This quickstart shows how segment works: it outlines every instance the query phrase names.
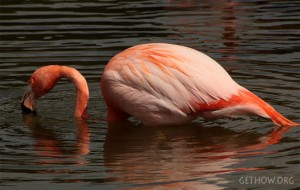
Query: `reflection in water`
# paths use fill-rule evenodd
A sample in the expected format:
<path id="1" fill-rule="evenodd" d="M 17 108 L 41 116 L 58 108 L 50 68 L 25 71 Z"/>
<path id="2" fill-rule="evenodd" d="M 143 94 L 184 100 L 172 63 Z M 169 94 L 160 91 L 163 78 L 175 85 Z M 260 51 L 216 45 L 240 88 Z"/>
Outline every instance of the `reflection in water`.
<path id="1" fill-rule="evenodd" d="M 264 168 L 236 168 L 232 166 L 244 160 L 246 156 L 267 153 L 262 151 L 267 146 L 278 142 L 282 135 L 289 128 L 283 128 L 275 130 L 268 135 L 263 137 L 257 134 L 252 134 L 240 133 L 217 126 L 213 127 L 203 127 L 193 124 L 186 126 L 142 127 L 132 126 L 129 122 L 118 125 L 109 125 L 107 136 L 104 146 L 104 161 L 108 172 L 115 174 L 118 181 L 141 184 L 144 189 L 156 187 L 175 189 L 175 187 L 180 189 L 185 188 L 200 189 L 198 188 L 221 189 L 219 185 L 226 184 L 226 180 L 221 178 L 218 174 L 244 170 L 258 170 Z M 214 180 L 218 184 L 208 183 L 210 179 Z"/>
<path id="2" fill-rule="evenodd" d="M 30 114 L 23 114 L 23 120 L 24 124 L 31 130 L 33 138 L 34 138 L 35 142 L 34 146 L 36 153 L 42 160 L 39 164 L 48 164 L 59 163 L 61 158 L 74 158 L 78 157 L 79 160 L 74 161 L 78 164 L 84 164 L 84 161 L 80 159 L 80 155 L 87 155 L 90 151 L 89 147 L 90 141 L 90 133 L 87 122 L 82 120 L 76 120 L 76 145 L 64 144 L 64 141 L 58 137 L 62 135 L 52 129 L 50 129 L 56 125 L 61 126 L 57 123 L 53 123 L 53 126 L 46 126 L 42 124 L 46 121 L 40 121 L 44 119 Z M 50 122 L 45 122 L 49 124 Z"/>
<path id="3" fill-rule="evenodd" d="M 166 7 L 167 10 L 172 9 L 184 10 L 188 12 L 192 11 L 204 17 L 190 17 L 188 20 L 185 15 L 180 15 L 175 17 L 169 17 L 169 21 L 165 23 L 168 27 L 176 26 L 179 34 L 178 38 L 181 42 L 183 37 L 189 39 L 185 39 L 185 41 L 188 41 L 189 46 L 193 45 L 194 48 L 199 50 L 208 51 L 204 53 L 208 53 L 212 51 L 217 53 L 221 53 L 222 57 L 218 59 L 220 61 L 237 60 L 236 54 L 239 52 L 240 40 L 238 36 L 239 30 L 241 30 L 238 25 L 238 21 L 235 15 L 236 10 L 240 3 L 231 1 L 207 1 L 207 0 L 199 2 L 194 0 L 186 1 L 170 0 L 165 1 L 168 3 Z M 207 43 L 214 43 L 218 44 L 215 49 L 211 48 L 207 50 L 203 50 Z M 213 13 L 214 13 L 215 18 L 205 19 L 207 15 Z M 241 15 L 243 11 L 239 10 L 238 14 Z M 227 70 L 235 69 L 226 67 Z M 207 7 L 204 11 L 202 6 Z M 185 36 L 181 36 L 184 34 L 189 34 Z"/>
<path id="4" fill-rule="evenodd" d="M 166 126 L 148 127 L 135 125 L 129 121 L 119 123 L 109 124 L 106 139 L 104 146 L 104 155 L 103 163 L 108 174 L 114 176 L 113 181 L 124 183 L 134 183 L 137 189 L 150 189 L 154 187 L 166 189 L 186 188 L 197 189 L 201 188 L 218 189 L 222 189 L 222 185 L 229 182 L 218 174 L 249 170 L 262 170 L 265 168 L 240 168 L 233 166 L 239 163 L 254 155 L 274 153 L 263 151 L 267 146 L 278 143 L 282 136 L 289 128 L 284 127 L 275 129 L 270 133 L 264 136 L 258 134 L 237 132 L 219 126 L 207 127 L 203 127 L 198 124 L 192 124 L 185 126 Z M 59 138 L 61 131 L 55 131 L 56 123 L 51 127 L 43 126 L 43 119 L 36 116 L 28 115 L 24 115 L 24 124 L 29 127 L 35 140 L 35 151 L 39 159 L 38 164 L 64 164 L 67 160 L 74 164 L 85 164 L 80 155 L 89 154 L 90 134 L 87 122 L 83 121 L 76 121 L 77 136 L 75 145 L 65 144 L 63 140 Z"/>
<path id="5" fill-rule="evenodd" d="M 234 7 L 237 4 L 231 1 L 227 1 L 225 5 L 222 10 L 222 14 L 221 19 L 223 23 L 224 30 L 222 36 L 223 34 L 223 43 L 225 46 L 225 48 L 222 48 L 220 52 L 223 53 L 228 56 L 227 59 L 237 59 L 234 56 L 237 52 L 236 48 L 239 46 L 239 41 L 236 35 L 237 31 L 236 30 L 236 24 L 237 20 L 234 14 Z"/>

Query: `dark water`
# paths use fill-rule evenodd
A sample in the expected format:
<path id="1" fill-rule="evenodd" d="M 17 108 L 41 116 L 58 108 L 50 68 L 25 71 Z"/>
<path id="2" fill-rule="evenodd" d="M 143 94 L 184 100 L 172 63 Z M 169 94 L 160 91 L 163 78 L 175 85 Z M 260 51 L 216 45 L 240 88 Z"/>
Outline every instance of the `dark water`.
<path id="1" fill-rule="evenodd" d="M 137 44 L 151 42 L 165 42 L 185 45 L 206 53 L 218 61 L 232 76 L 239 83 L 263 98 L 290 119 L 300 122 L 300 100 L 299 29 L 300 5 L 299 1 L 278 0 L 274 1 L 198 1 L 148 0 L 140 1 L 88 0 L 84 1 L 74 0 L 23 1 L 17 0 L 1 0 L 1 66 L 0 70 L 1 152 L 1 189 L 161 189 L 295 189 L 300 186 L 300 128 L 296 127 L 284 130 L 278 129 L 268 120 L 257 118 L 247 118 L 206 122 L 200 119 L 194 123 L 186 126 L 152 127 L 140 126 L 136 120 L 113 126 L 102 120 L 105 116 L 106 110 L 100 91 L 99 82 L 104 66 L 112 56 L 130 46 Z M 51 93 L 39 100 L 37 116 L 22 116 L 19 106 L 20 98 L 31 74 L 38 67 L 50 64 L 59 64 L 75 67 L 86 77 L 90 90 L 89 114 L 93 117 L 85 122 L 75 121 L 72 115 L 75 100 L 73 86 L 63 79 Z M 275 178 L 276 182 L 266 183 L 266 178 Z"/>

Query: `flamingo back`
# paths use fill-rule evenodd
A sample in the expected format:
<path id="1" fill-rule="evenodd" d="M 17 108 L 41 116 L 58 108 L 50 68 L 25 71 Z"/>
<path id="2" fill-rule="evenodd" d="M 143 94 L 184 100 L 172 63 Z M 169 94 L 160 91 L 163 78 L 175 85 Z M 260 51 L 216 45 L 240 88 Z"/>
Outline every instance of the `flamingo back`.
<path id="1" fill-rule="evenodd" d="M 208 56 L 196 50 L 183 46 L 159 43 L 146 44 L 139 45 L 129 48 L 113 57 L 106 67 L 102 79 L 102 91 L 107 102 L 114 102 L 115 106 L 145 122 L 157 123 L 178 123 L 193 119 L 198 115 L 198 112 L 205 111 L 200 109 L 206 109 L 222 100 L 226 101 L 235 95 L 238 95 L 239 91 L 244 88 L 238 85 L 220 65 Z"/>

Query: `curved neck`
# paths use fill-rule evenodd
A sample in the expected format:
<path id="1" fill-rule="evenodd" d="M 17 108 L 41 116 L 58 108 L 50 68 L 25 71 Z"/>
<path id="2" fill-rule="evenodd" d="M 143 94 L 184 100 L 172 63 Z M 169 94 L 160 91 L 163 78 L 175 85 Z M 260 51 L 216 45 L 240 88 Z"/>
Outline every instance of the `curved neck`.
<path id="1" fill-rule="evenodd" d="M 76 118 L 77 117 L 78 117 L 86 119 L 88 118 L 87 110 L 87 106 L 89 97 L 89 91 L 87 83 L 85 79 L 76 69 L 64 66 L 62 66 L 61 65 L 60 70 L 61 77 L 63 77 L 67 78 L 73 82 L 76 88 L 76 105 L 74 114 Z"/>

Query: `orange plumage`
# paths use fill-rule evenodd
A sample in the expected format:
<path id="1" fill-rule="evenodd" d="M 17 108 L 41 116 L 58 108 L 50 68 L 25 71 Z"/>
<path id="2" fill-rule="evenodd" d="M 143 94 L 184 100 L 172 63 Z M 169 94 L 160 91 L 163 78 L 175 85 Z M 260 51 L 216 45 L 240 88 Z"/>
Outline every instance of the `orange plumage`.
<path id="1" fill-rule="evenodd" d="M 187 47 L 176 45 L 160 43 L 147 44 L 139 45 L 129 48 L 112 58 L 106 67 L 101 80 L 101 86 L 103 95 L 108 107 L 108 121 L 115 121 L 127 119 L 129 116 L 133 116 L 148 125 L 152 125 L 177 124 L 189 122 L 199 116 L 209 119 L 224 117 L 231 117 L 243 115 L 256 115 L 269 118 L 277 125 L 289 126 L 298 124 L 287 119 L 278 113 L 275 109 L 258 97 L 243 87 L 237 84 L 219 64 L 209 57 L 202 53 Z"/>

